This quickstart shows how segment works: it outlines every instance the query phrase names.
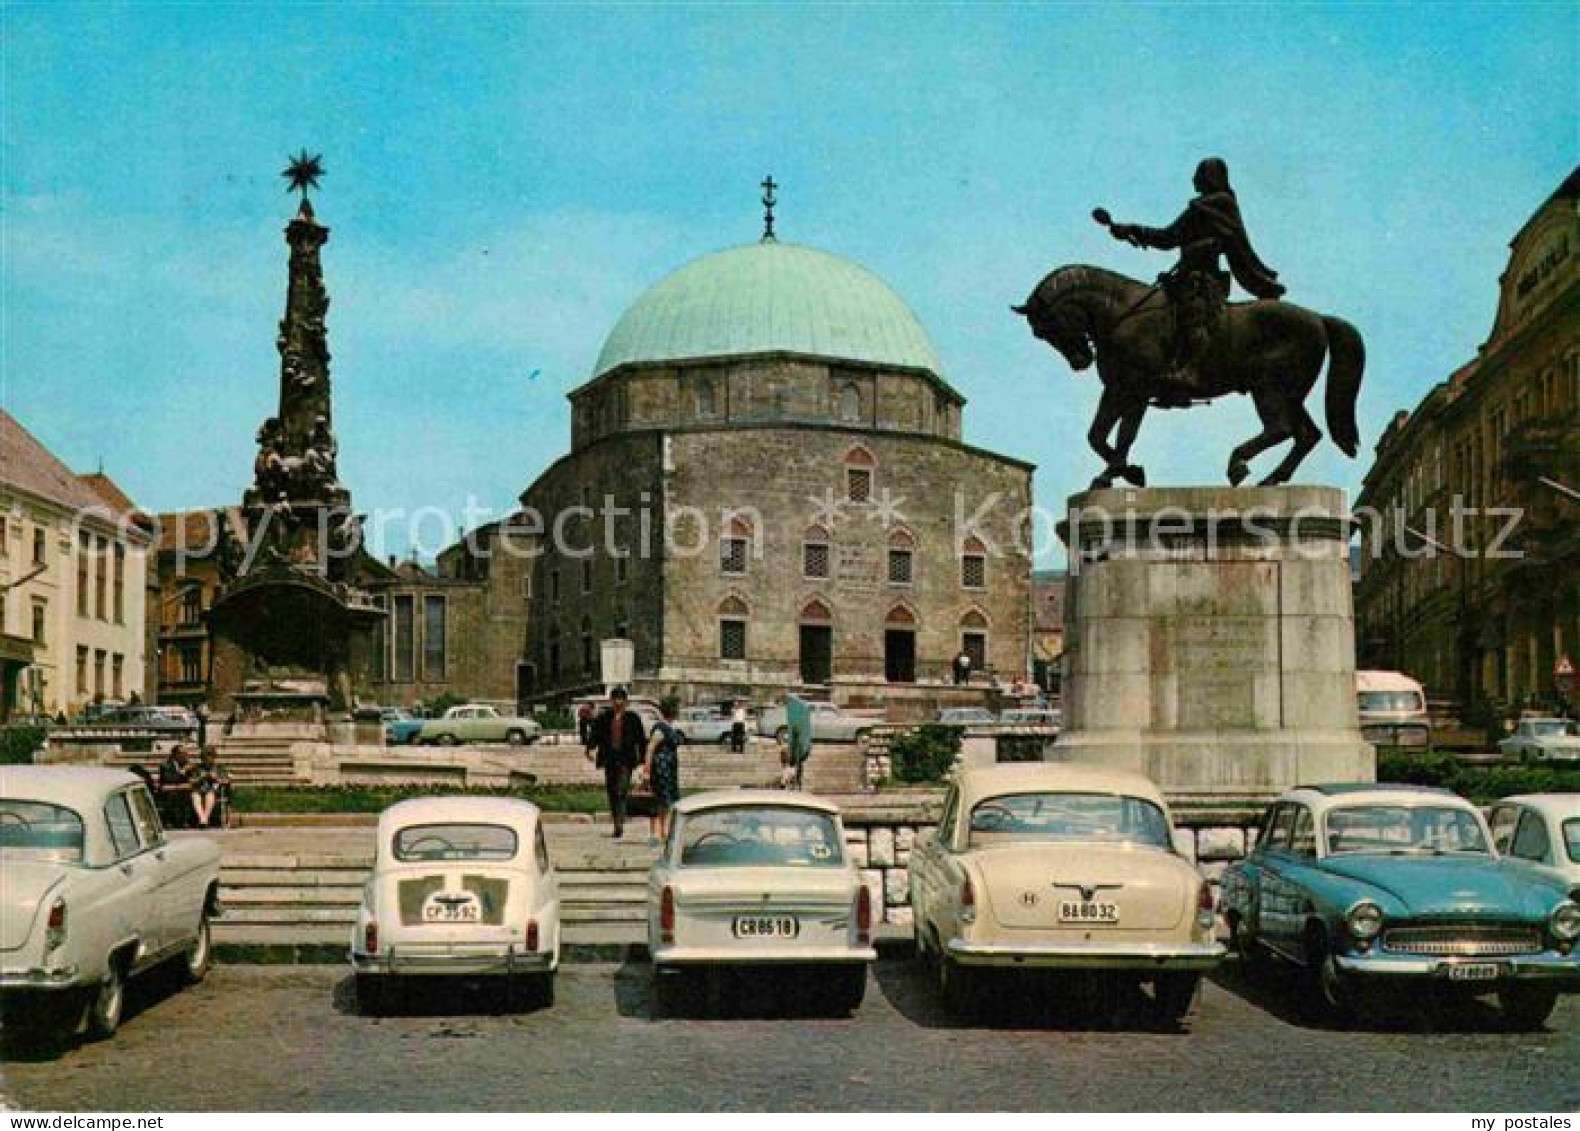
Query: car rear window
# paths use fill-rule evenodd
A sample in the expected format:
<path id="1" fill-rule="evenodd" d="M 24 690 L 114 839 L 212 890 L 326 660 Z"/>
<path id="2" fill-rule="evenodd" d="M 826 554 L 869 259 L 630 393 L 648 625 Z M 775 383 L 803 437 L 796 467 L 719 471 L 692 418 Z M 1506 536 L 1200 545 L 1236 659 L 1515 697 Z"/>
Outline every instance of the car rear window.
<path id="1" fill-rule="evenodd" d="M 978 802 L 971 812 L 967 847 L 1018 840 L 1135 843 L 1164 849 L 1172 846 L 1168 821 L 1159 806 L 1145 799 L 1112 794 L 1038 792 L 994 796 Z"/>
<path id="2" fill-rule="evenodd" d="M 681 831 L 681 864 L 687 866 L 786 866 L 809 867 L 842 866 L 843 848 L 836 824 L 829 814 L 814 810 L 784 807 L 741 806 L 709 809 L 687 816 Z"/>
<path id="3" fill-rule="evenodd" d="M 403 862 L 455 860 L 509 860 L 516 855 L 518 845 L 516 833 L 507 826 L 481 823 L 432 823 L 411 826 L 401 829 L 395 835 L 393 848 L 396 859 Z"/>
<path id="4" fill-rule="evenodd" d="M 1571 862 L 1580 863 L 1580 818 L 1572 818 L 1565 821 L 1562 826 L 1567 854 Z"/>
<path id="5" fill-rule="evenodd" d="M 70 863 L 80 862 L 83 856 L 84 828 L 81 818 L 75 811 L 50 803 L 6 798 L 0 800 L 0 852 Z"/>

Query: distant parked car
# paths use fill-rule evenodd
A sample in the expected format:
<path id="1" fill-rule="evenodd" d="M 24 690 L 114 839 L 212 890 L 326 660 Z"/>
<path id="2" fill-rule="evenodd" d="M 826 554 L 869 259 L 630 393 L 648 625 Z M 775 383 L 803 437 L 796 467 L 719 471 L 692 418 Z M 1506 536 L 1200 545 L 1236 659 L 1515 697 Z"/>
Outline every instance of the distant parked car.
<path id="1" fill-rule="evenodd" d="M 1513 796 L 1498 802 L 1491 807 L 1489 819 L 1495 849 L 1512 865 L 1567 886 L 1571 898 L 1580 902 L 1580 792 Z"/>
<path id="2" fill-rule="evenodd" d="M 536 740 L 542 732 L 542 726 L 534 719 L 501 714 L 497 708 L 488 704 L 465 704 L 449 708 L 441 719 L 421 720 L 417 741 L 426 744 L 448 745 L 505 742 L 514 745 L 522 745 Z"/>
<path id="3" fill-rule="evenodd" d="M 1000 714 L 1000 721 L 1007 725 L 1047 727 L 1057 730 L 1062 729 L 1062 711 L 1056 708 L 1038 707 L 1007 708 Z"/>
<path id="4" fill-rule="evenodd" d="M 812 702 L 810 706 L 814 742 L 866 742 L 876 721 L 869 717 L 849 714 L 832 704 L 824 702 Z M 782 704 L 762 713 L 758 720 L 758 732 L 762 735 L 776 738 L 782 743 L 788 742 L 789 736 L 786 707 Z"/>
<path id="5" fill-rule="evenodd" d="M 684 742 L 695 744 L 726 743 L 730 741 L 733 722 L 731 716 L 714 708 L 699 707 L 682 709 L 676 723 Z"/>
<path id="6" fill-rule="evenodd" d="M 401 708 L 381 708 L 380 713 L 386 741 L 389 745 L 401 745 L 414 744 L 421 733 L 424 720 Z"/>
<path id="7" fill-rule="evenodd" d="M 93 1037 L 110 1037 L 120 1025 L 126 980 L 169 960 L 178 962 L 188 982 L 202 981 L 211 964 L 210 919 L 217 911 L 219 853 L 213 842 L 202 839 L 167 841 L 149 790 L 138 776 L 110 768 L 71 766 L 0 766 L 0 1007 L 10 1022 L 53 1036 L 85 1030 Z"/>
<path id="8" fill-rule="evenodd" d="M 1042 763 L 964 770 L 949 788 L 936 834 L 918 834 L 908 874 L 917 951 L 932 963 L 947 1007 L 965 1013 L 979 1006 L 981 972 L 1041 969 L 1126 976 L 1151 985 L 1155 1010 L 1162 1019 L 1177 1022 L 1187 1014 L 1196 997 L 1201 975 L 1219 965 L 1225 950 L 1214 938 L 1215 917 L 1210 886 L 1189 862 L 1174 851 L 1168 807 L 1155 784 L 1138 774 L 1093 766 Z"/>
<path id="9" fill-rule="evenodd" d="M 869 964 L 876 958 L 871 935 L 875 909 L 870 892 L 847 854 L 837 806 L 808 794 L 766 790 L 728 790 L 689 796 L 676 805 L 673 829 L 660 857 L 649 872 L 649 944 L 660 1007 L 670 1013 L 683 1004 L 691 975 L 727 967 L 787 966 L 818 970 L 807 977 L 807 992 L 826 995 L 827 1003 L 838 1012 L 853 1012 L 862 1002 Z"/>
<path id="10" fill-rule="evenodd" d="M 552 1005 L 555 972 L 560 958 L 560 897 L 537 806 L 515 798 L 459 796 L 419 798 L 400 802 L 383 811 L 378 821 L 374 869 L 366 885 L 351 937 L 351 959 L 359 1003 L 372 1013 L 387 1006 L 403 978 L 456 975 L 498 977 L 505 981 L 507 992 L 531 1005 Z"/>
<path id="11" fill-rule="evenodd" d="M 1498 743 L 1499 750 L 1505 758 L 1523 761 L 1580 761 L 1580 726 L 1571 721 L 1559 718 L 1527 717 L 1519 720 L 1513 733 Z"/>
<path id="12" fill-rule="evenodd" d="M 1446 790 L 1398 785 L 1346 784 L 1300 787 L 1282 796 L 1267 812 L 1253 853 L 1227 870 L 1222 880 L 1223 906 L 1236 948 L 1250 964 L 1274 955 L 1311 973 L 1327 1006 L 1345 1015 L 1366 1004 L 1366 988 L 1375 984 L 1415 985 L 1427 993 L 1497 994 L 1507 1019 L 1522 1028 L 1539 1028 L 1554 1009 L 1558 993 L 1580 991 L 1580 909 L 1559 883 L 1510 867 L 1495 854 L 1487 825 L 1475 805 Z"/>
<path id="13" fill-rule="evenodd" d="M 1364 739 L 1374 745 L 1425 749 L 1431 746 L 1431 724 L 1424 690 L 1419 682 L 1404 673 L 1389 671 L 1357 671 L 1356 677 L 1358 722 Z"/>
<path id="14" fill-rule="evenodd" d="M 962 708 L 943 708 L 938 713 L 937 722 L 942 725 L 959 726 L 992 725 L 999 721 L 992 711 L 981 707 L 966 707 Z"/>
<path id="15" fill-rule="evenodd" d="M 176 706 L 123 706 L 97 715 L 91 726 L 122 727 L 177 732 L 194 731 L 199 727 L 196 715 L 187 708 Z"/>

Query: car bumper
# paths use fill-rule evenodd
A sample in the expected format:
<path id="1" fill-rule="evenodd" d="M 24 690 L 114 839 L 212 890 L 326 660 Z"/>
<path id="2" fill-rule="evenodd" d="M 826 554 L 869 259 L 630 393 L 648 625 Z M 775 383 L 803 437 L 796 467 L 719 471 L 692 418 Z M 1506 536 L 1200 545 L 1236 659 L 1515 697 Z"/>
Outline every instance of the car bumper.
<path id="1" fill-rule="evenodd" d="M 1031 944 L 1021 943 L 979 942 L 956 938 L 947 944 L 948 955 L 961 965 L 1031 968 L 1154 971 L 1205 971 L 1215 969 L 1225 957 L 1225 947 L 1217 942 L 1168 944 L 1085 942 Z"/>
<path id="2" fill-rule="evenodd" d="M 509 947 L 458 944 L 448 945 L 423 944 L 419 946 L 394 946 L 373 955 L 352 951 L 351 964 L 356 974 L 402 976 L 423 975 L 446 976 L 510 975 L 551 972 L 558 966 L 555 954 L 549 951 L 528 952 Z"/>
<path id="3" fill-rule="evenodd" d="M 876 949 L 869 947 L 753 947 L 749 949 L 725 946 L 707 947 L 661 946 L 651 954 L 654 967 L 708 965 L 847 965 L 873 963 L 877 957 Z"/>
<path id="4" fill-rule="evenodd" d="M 92 980 L 83 974 L 79 968 L 73 965 L 64 967 L 19 969 L 0 969 L 0 993 L 61 992 L 88 985 Z"/>
<path id="5" fill-rule="evenodd" d="M 1567 992 L 1580 992 L 1580 953 L 1565 955 L 1550 951 L 1532 955 L 1483 957 L 1443 957 L 1381 953 L 1334 955 L 1334 963 L 1343 973 L 1368 978 L 1401 978 L 1438 980 L 1469 988 L 1479 985 L 1493 988 L 1498 984 L 1513 981 L 1542 981 Z M 1458 981 L 1452 974 L 1455 967 L 1495 965 L 1499 971 L 1497 978 Z"/>

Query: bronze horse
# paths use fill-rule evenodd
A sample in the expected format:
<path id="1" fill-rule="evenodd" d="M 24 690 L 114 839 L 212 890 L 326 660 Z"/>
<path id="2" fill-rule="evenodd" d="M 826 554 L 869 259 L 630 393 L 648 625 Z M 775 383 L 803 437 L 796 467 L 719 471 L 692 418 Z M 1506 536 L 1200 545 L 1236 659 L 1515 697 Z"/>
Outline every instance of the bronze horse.
<path id="1" fill-rule="evenodd" d="M 1056 269 L 1040 282 L 1024 305 L 1011 308 L 1026 318 L 1035 336 L 1051 344 L 1077 372 L 1096 363 L 1104 388 L 1087 440 L 1106 466 L 1091 486 L 1108 488 L 1117 478 L 1144 487 L 1144 469 L 1129 462 L 1129 453 L 1148 405 L 1179 407 L 1237 392 L 1250 393 L 1264 430 L 1232 451 L 1227 471 L 1230 484 L 1239 485 L 1249 474 L 1249 461 L 1270 447 L 1292 440 L 1292 448 L 1262 483 L 1270 485 L 1285 483 L 1323 436 L 1303 404 L 1316 382 L 1326 356 L 1330 358 L 1324 408 L 1330 437 L 1345 454 L 1354 458 L 1360 442 L 1354 414 L 1364 367 L 1364 346 L 1358 331 L 1347 322 L 1278 300 L 1227 304 L 1212 335 L 1192 364 L 1199 384 L 1185 385 L 1167 376 L 1175 369 L 1176 335 L 1163 290 L 1098 267 L 1072 265 Z M 1108 440 L 1117 423 L 1119 433 L 1112 447 Z"/>

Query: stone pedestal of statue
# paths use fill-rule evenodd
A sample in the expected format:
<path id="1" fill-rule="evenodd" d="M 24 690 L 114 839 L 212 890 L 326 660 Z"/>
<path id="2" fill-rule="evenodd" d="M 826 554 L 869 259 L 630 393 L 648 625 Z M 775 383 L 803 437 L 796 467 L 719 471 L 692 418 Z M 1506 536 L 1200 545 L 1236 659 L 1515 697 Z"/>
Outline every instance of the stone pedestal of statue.
<path id="1" fill-rule="evenodd" d="M 1092 490 L 1072 497 L 1061 532 L 1071 556 L 1065 622 L 1064 730 L 1055 749 L 1061 758 L 1139 770 L 1176 798 L 1261 800 L 1298 783 L 1374 780 L 1375 755 L 1358 730 L 1354 678 L 1354 629 L 1348 549 L 1352 524 L 1342 491 L 1331 488 L 1286 486 L 1275 488 L 1161 488 Z"/>

